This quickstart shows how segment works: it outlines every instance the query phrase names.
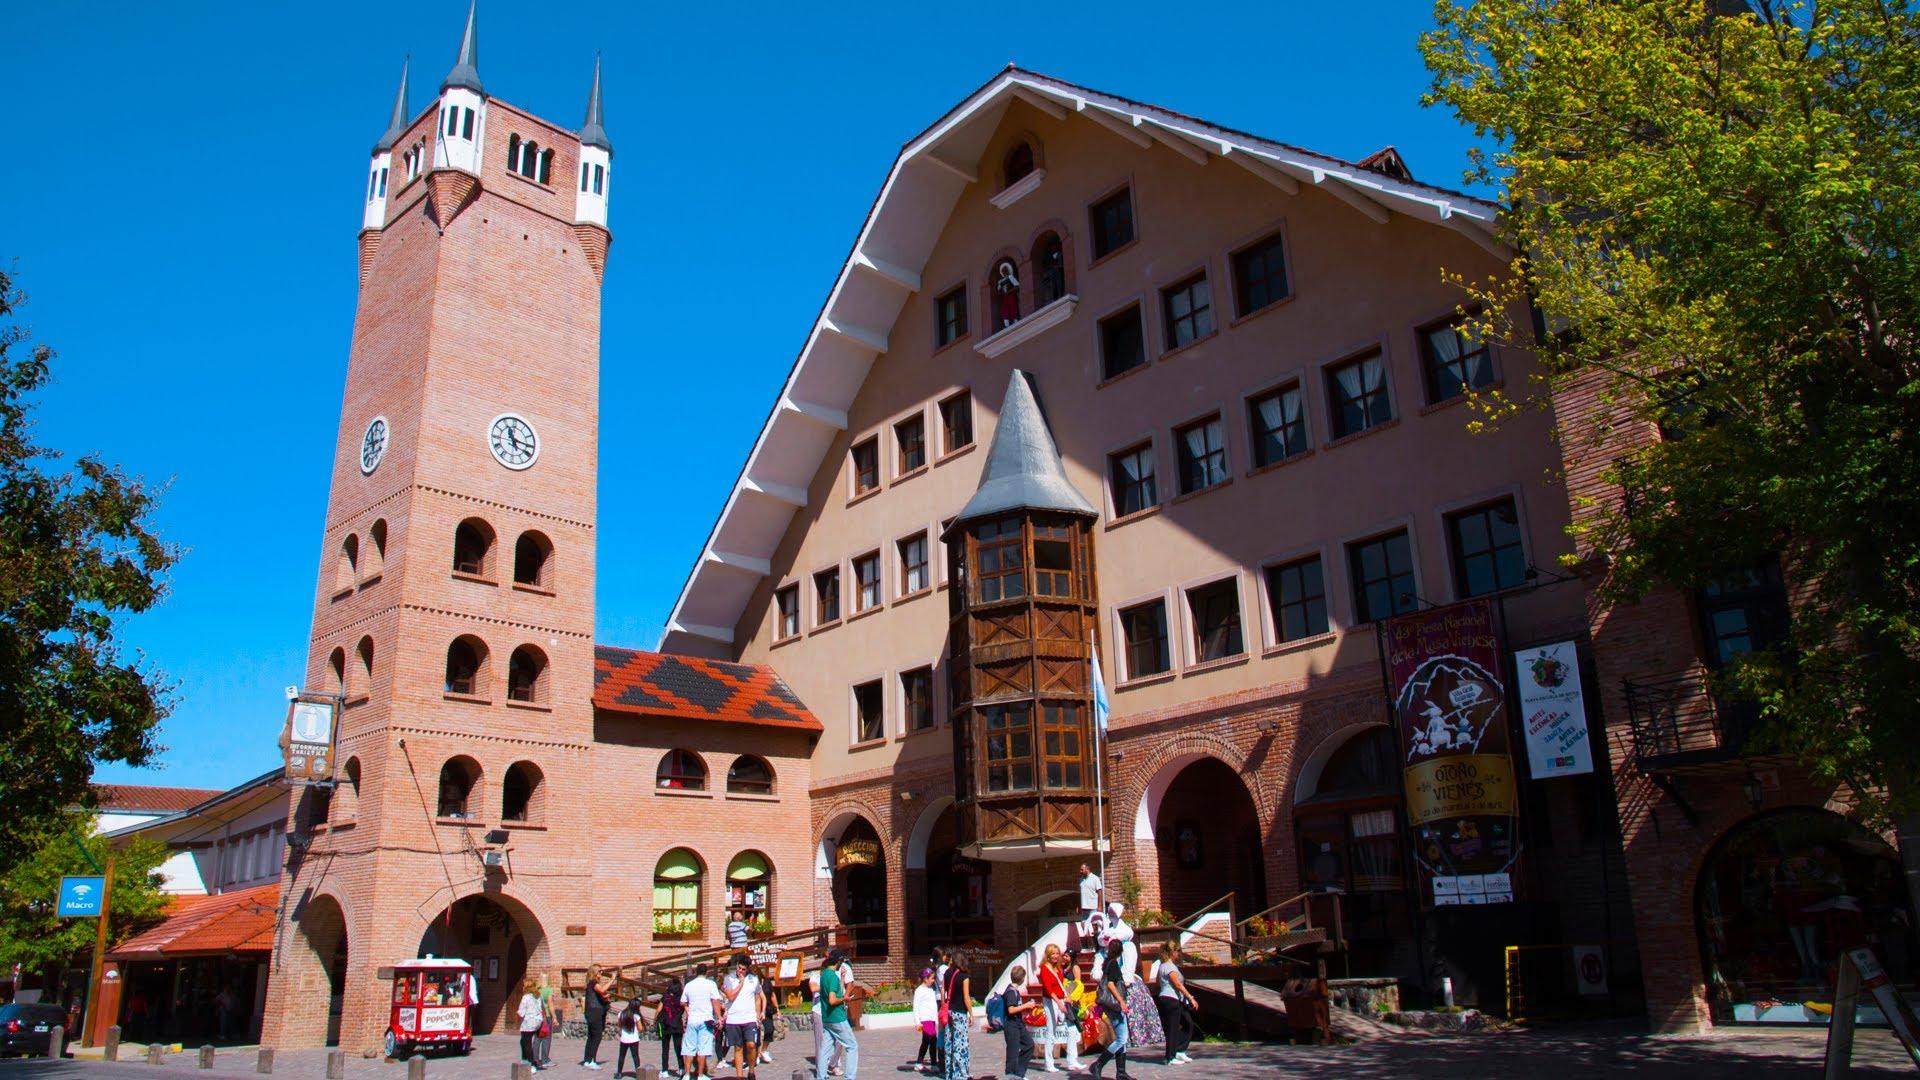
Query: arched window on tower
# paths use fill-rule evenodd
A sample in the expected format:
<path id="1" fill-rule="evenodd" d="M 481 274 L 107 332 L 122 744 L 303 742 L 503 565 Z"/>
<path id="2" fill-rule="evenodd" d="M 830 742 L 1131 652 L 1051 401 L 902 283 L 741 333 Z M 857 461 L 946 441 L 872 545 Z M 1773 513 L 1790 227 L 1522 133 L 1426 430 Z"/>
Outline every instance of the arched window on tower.
<path id="1" fill-rule="evenodd" d="M 538 648 L 530 644 L 520 646 L 514 650 L 509 659 L 508 678 L 508 697 L 510 701 L 526 704 L 543 703 L 547 695 L 547 656 Z"/>
<path id="2" fill-rule="evenodd" d="M 663 789 L 701 791 L 706 789 L 708 772 L 705 765 L 697 754 L 682 748 L 669 751 L 662 759 L 657 771 L 657 787 Z"/>
<path id="3" fill-rule="evenodd" d="M 735 760 L 729 769 L 727 777 L 727 792 L 731 794 L 747 794 L 768 795 L 773 793 L 774 777 L 772 769 L 765 759 L 754 755 L 742 755 Z"/>
<path id="4" fill-rule="evenodd" d="M 1035 165 L 1033 146 L 1028 142 L 1023 140 L 1011 146 L 1004 160 L 1003 171 L 1003 189 L 1011 186 L 1033 172 Z"/>
<path id="5" fill-rule="evenodd" d="M 545 535 L 537 531 L 530 530 L 521 534 L 515 544 L 514 584 L 550 589 L 553 557 L 553 545 Z"/>
<path id="6" fill-rule="evenodd" d="M 1063 243 L 1056 233 L 1049 231 L 1041 236 L 1036 243 L 1032 252 L 1031 261 L 1035 293 L 1034 302 L 1036 309 L 1051 303 L 1067 294 L 1066 273 Z"/>
<path id="7" fill-rule="evenodd" d="M 495 535 L 491 527 L 481 519 L 470 518 L 463 521 L 457 526 L 454 539 L 453 568 L 455 573 L 476 576 L 490 576 L 491 570 L 490 564 Z"/>
<path id="8" fill-rule="evenodd" d="M 328 663 L 328 669 L 332 682 L 331 689 L 338 696 L 344 698 L 347 694 L 347 685 L 346 654 L 343 648 L 335 648 L 330 655 Z"/>
<path id="9" fill-rule="evenodd" d="M 373 639 L 368 636 L 360 639 L 357 648 L 359 668 L 356 674 L 358 685 L 354 696 L 363 697 L 370 695 L 373 678 L 375 650 Z"/>
<path id="10" fill-rule="evenodd" d="M 507 822 L 538 823 L 543 817 L 544 789 L 542 771 L 531 762 L 521 761 L 509 766 L 503 780 L 502 805 L 502 820 Z"/>
<path id="11" fill-rule="evenodd" d="M 466 819 L 474 816 L 471 800 L 482 774 L 479 765 L 471 757 L 459 756 L 448 760 L 440 770 L 437 816 L 444 818 Z"/>
<path id="12" fill-rule="evenodd" d="M 339 775 L 333 797 L 332 820 L 339 822 L 349 822 L 356 818 L 360 790 L 361 764 L 356 756 L 347 760 Z"/>
<path id="13" fill-rule="evenodd" d="M 444 694 L 463 697 L 483 697 L 486 689 L 485 668 L 488 648 L 479 639 L 470 635 L 462 635 L 449 645 L 446 660 Z"/>
<path id="14" fill-rule="evenodd" d="M 383 518 L 375 521 L 369 529 L 368 542 L 362 555 L 364 562 L 362 579 L 368 584 L 384 574 L 384 560 L 387 543 L 387 524 Z"/>
<path id="15" fill-rule="evenodd" d="M 552 148 L 540 152 L 538 163 L 538 170 L 537 181 L 542 184 L 549 184 L 551 180 L 551 175 L 554 152 Z"/>
<path id="16" fill-rule="evenodd" d="M 352 590 L 358 578 L 359 544 L 358 537 L 350 533 L 342 542 L 336 561 L 335 586 L 336 596 Z"/>

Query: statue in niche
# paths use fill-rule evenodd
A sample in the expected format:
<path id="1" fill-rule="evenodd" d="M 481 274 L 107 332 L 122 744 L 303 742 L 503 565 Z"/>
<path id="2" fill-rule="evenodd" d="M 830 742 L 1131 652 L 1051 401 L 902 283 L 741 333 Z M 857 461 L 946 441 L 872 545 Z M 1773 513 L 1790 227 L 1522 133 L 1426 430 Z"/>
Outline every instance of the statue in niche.
<path id="1" fill-rule="evenodd" d="M 995 296 L 995 309 L 999 330 L 1010 327 L 1020 319 L 1019 302 L 1019 291 L 1020 285 L 1013 262 L 1009 259 L 1004 259 L 996 267 L 993 289 Z"/>

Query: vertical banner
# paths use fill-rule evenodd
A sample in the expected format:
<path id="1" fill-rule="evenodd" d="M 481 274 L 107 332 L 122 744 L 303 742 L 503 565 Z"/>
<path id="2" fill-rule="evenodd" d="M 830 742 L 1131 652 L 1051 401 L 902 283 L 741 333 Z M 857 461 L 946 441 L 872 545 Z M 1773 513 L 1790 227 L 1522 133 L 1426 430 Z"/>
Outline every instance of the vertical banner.
<path id="1" fill-rule="evenodd" d="M 1593 765 L 1576 645 L 1572 640 L 1515 651 L 1514 656 L 1519 706 L 1531 778 L 1540 779 L 1591 773 Z"/>
<path id="2" fill-rule="evenodd" d="M 1428 904 L 1503 904 L 1513 900 L 1512 872 L 1519 855 L 1517 790 L 1509 740 L 1497 618 L 1492 602 L 1482 599 L 1395 617 L 1383 624 L 1384 651 L 1402 747 L 1406 806 L 1416 859 L 1431 882 L 1421 893 Z"/>

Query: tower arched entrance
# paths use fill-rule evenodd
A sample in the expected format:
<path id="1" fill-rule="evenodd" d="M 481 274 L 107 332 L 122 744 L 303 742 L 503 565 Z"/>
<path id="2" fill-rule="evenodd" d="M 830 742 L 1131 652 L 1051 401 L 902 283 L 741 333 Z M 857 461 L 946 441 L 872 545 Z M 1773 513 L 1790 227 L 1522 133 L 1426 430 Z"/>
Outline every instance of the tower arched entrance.
<path id="1" fill-rule="evenodd" d="M 482 894 L 461 898 L 442 910 L 422 931 L 417 955 L 463 959 L 472 964 L 478 990 L 478 1007 L 474 1016 L 475 1034 L 512 1030 L 511 1010 L 518 1000 L 522 982 L 530 973 L 539 975 L 548 953 L 545 933 L 537 918 L 518 901 L 496 894 Z"/>
<path id="2" fill-rule="evenodd" d="M 322 893 L 309 896 L 293 915 L 292 940 L 282 970 L 274 973 L 273 978 L 287 981 L 295 992 L 282 1001 L 328 1002 L 324 1011 L 308 1008 L 282 1011 L 280 1041 L 286 1046 L 339 1045 L 349 953 L 348 927 L 344 911 L 335 897 Z"/>
<path id="3" fill-rule="evenodd" d="M 832 893 L 836 920 L 851 929 L 855 956 L 877 958 L 886 956 L 888 951 L 887 912 L 887 873 L 885 849 L 877 830 L 865 817 L 855 815 L 844 821 L 835 837 L 831 829 L 823 844 L 823 853 L 831 855 Z"/>
<path id="4" fill-rule="evenodd" d="M 1178 767 L 1158 800 L 1153 819 L 1153 835 L 1158 863 L 1160 907 L 1177 917 L 1185 917 L 1229 890 L 1235 892 L 1237 909 L 1250 914 L 1268 906 L 1265 868 L 1257 808 L 1244 782 L 1231 766 L 1216 757 L 1202 756 Z"/>
<path id="5" fill-rule="evenodd" d="M 950 799 L 937 815 L 926 837 L 924 923 L 919 927 L 921 942 L 913 951 L 918 955 L 937 945 L 951 946 L 994 941 L 991 863 L 967 857 L 961 852 L 958 837 L 958 812 Z"/>

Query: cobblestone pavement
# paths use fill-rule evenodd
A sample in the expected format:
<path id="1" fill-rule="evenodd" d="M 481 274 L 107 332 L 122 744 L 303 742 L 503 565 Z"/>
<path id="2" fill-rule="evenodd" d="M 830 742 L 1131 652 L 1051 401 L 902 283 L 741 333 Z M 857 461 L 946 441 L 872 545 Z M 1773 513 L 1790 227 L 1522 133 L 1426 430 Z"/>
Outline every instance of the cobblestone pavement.
<path id="1" fill-rule="evenodd" d="M 1192 1048 L 1192 1065 L 1164 1067 L 1151 1047 L 1132 1066 L 1132 1075 L 1153 1080 L 1198 1080 L 1322 1076 L 1354 1078 L 1421 1077 L 1467 1080 L 1489 1077 L 1610 1076 L 1711 1080 L 1759 1075 L 1816 1075 L 1824 1049 L 1824 1032 L 1739 1031 L 1689 1037 L 1650 1037 L 1625 1024 L 1586 1024 L 1460 1036 L 1406 1036 L 1341 1047 L 1292 1047 L 1283 1045 L 1207 1043 Z M 2 1079 L 205 1076 L 191 1050 L 155 1067 L 139 1062 L 17 1060 L 0 1062 Z M 434 1079 L 471 1077 L 504 1080 L 517 1053 L 517 1040 L 507 1035 L 480 1038 L 471 1057 L 428 1060 L 427 1075 Z M 871 1080 L 915 1075 L 906 1065 L 919 1039 L 915 1028 L 861 1033 L 861 1076 Z M 1885 1031 L 1862 1031 L 1855 1055 L 1855 1076 L 1913 1076 L 1898 1043 Z M 791 1080 L 797 1070 L 807 1073 L 811 1048 L 804 1032 L 775 1044 L 776 1063 L 760 1068 L 762 1080 Z M 548 1075 L 611 1078 L 612 1042 L 603 1045 L 601 1073 L 579 1068 L 580 1040 L 555 1039 L 554 1058 L 560 1064 Z M 303 1050 L 277 1054 L 275 1076 L 324 1077 L 325 1051 Z M 999 1037 L 976 1032 L 972 1043 L 976 1077 L 996 1076 L 1003 1062 Z M 350 1078 L 405 1079 L 405 1064 L 352 1057 L 347 1071 Z M 252 1049 L 220 1050 L 211 1075 L 256 1075 Z M 658 1064 L 658 1043 L 642 1042 L 645 1063 Z M 1036 1065 L 1030 1080 L 1055 1080 Z M 732 1070 L 720 1070 L 719 1080 L 733 1080 Z"/>

